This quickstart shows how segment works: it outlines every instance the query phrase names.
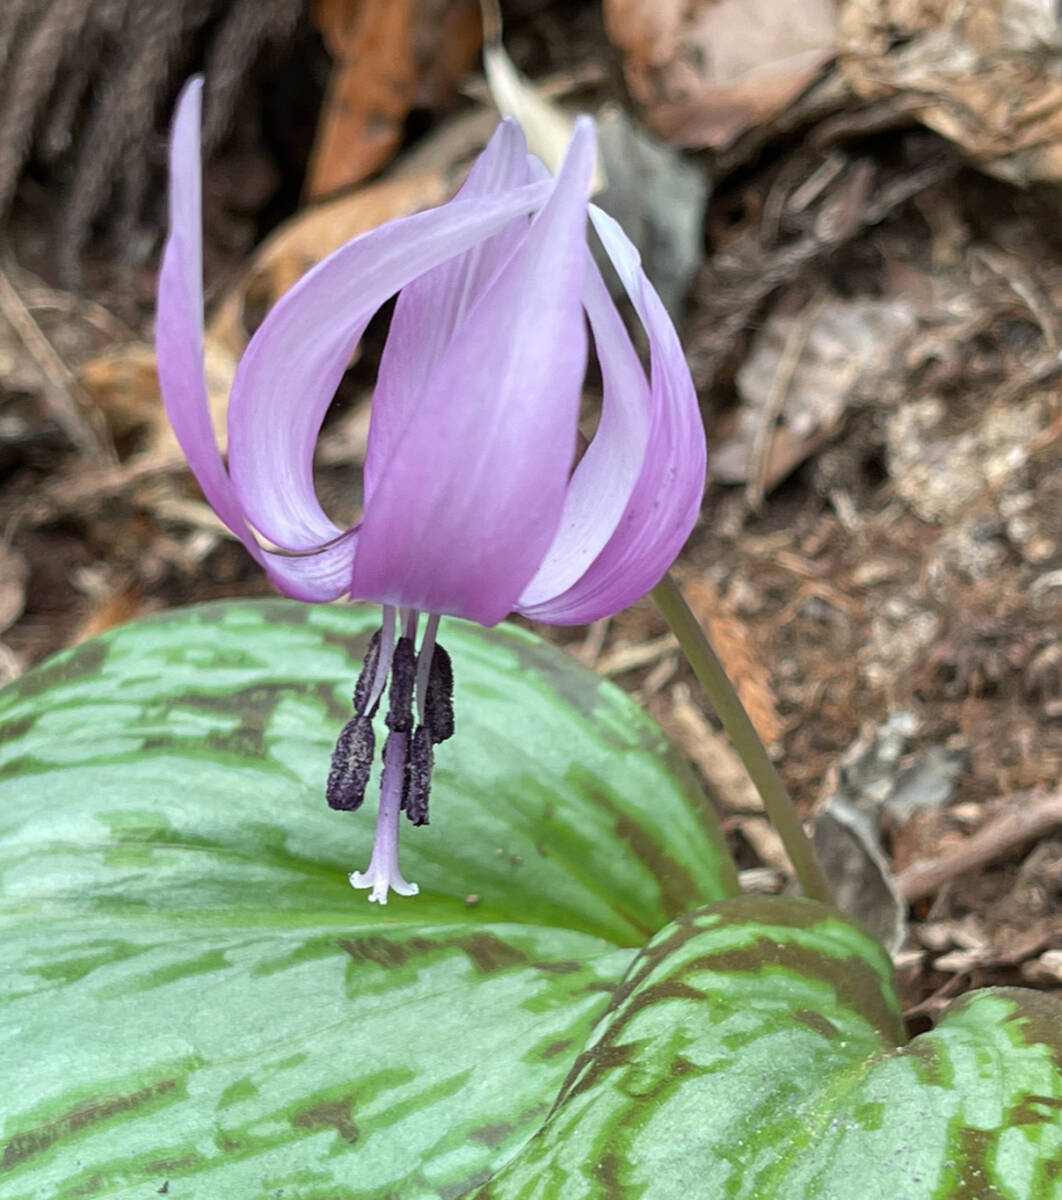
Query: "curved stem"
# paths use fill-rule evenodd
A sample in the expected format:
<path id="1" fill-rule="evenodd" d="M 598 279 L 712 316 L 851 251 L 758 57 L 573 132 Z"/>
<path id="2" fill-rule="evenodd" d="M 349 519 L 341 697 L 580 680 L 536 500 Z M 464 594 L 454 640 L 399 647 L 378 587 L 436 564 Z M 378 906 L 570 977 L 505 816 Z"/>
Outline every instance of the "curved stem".
<path id="1" fill-rule="evenodd" d="M 707 636 L 689 608 L 676 582 L 668 573 L 652 591 L 652 596 L 673 632 L 759 793 L 768 817 L 781 837 L 805 896 L 833 905 L 832 896 L 815 854 L 779 775 Z"/>

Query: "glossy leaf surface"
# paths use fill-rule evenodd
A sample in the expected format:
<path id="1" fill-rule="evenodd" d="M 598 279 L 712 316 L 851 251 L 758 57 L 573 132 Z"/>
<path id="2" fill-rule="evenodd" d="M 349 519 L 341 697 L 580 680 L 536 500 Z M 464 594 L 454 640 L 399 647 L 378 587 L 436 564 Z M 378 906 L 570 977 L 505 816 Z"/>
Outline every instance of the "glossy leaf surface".
<path id="1" fill-rule="evenodd" d="M 874 941 L 826 908 L 793 898 L 725 897 L 733 886 L 704 800 L 648 720 L 619 692 L 525 633 L 450 624 L 441 634 L 456 662 L 458 735 L 439 749 L 430 828 L 403 831 L 403 867 L 423 893 L 378 909 L 346 884 L 347 871 L 368 862 L 374 814 L 332 814 L 321 799 L 329 758 L 373 619 L 371 612 L 273 602 L 192 609 L 128 627 L 43 666 L 0 695 L 0 859 L 4 900 L 0 1031 L 1 1199 L 152 1196 L 305 1200 L 613 1200 L 944 1200 L 1054 1200 L 1062 1195 L 1062 1003 L 1041 993 L 991 989 L 960 1000 L 937 1029 L 904 1045 L 889 961 Z"/>
<path id="2" fill-rule="evenodd" d="M 369 611 L 268 602 L 191 609 L 129 626 L 40 667 L 0 695 L 0 859 L 4 898 L 0 1034 L 3 1104 L 2 1197 L 143 1197 L 168 1184 L 169 1195 L 206 1197 L 457 1197 L 490 1176 L 537 1126 L 636 947 L 667 920 L 734 887 L 703 797 L 667 751 L 659 731 L 622 693 L 518 629 L 487 632 L 453 622 L 440 635 L 455 660 L 458 735 L 438 750 L 430 827 L 403 830 L 403 867 L 422 895 L 378 908 L 348 886 L 346 873 L 369 862 L 374 813 L 333 813 L 322 800 L 332 742 L 350 711 L 349 696 L 375 616 Z"/>
<path id="3" fill-rule="evenodd" d="M 1062 1004 L 1050 996 L 1022 989 L 985 989 L 959 1001 L 936 1029 L 904 1045 L 888 961 L 879 946 L 830 910 L 808 900 L 746 896 L 686 915 L 660 932 L 635 960 L 564 1084 L 555 1107 L 537 1135 L 499 1176 L 477 1193 L 479 1200 L 609 1200 L 614 1197 L 674 1200 L 702 1197 L 762 1200 L 1052 1200 L 1062 1194 Z"/>

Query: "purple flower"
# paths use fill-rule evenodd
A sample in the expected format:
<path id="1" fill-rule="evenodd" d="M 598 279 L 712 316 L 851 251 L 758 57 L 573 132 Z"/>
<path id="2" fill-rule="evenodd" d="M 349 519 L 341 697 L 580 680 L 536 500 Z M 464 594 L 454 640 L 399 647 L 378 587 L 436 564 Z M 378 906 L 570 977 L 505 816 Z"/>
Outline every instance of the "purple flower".
<path id="1" fill-rule="evenodd" d="M 171 226 L 159 283 L 157 346 L 162 391 L 169 418 L 207 499 L 282 592 L 304 601 L 329 601 L 344 596 L 381 603 L 384 617 L 355 692 L 355 715 L 340 735 L 327 790 L 332 807 L 356 809 L 363 797 L 373 757 L 372 719 L 390 679 L 379 820 L 371 866 L 350 880 L 384 903 L 389 889 L 412 895 L 397 866 L 398 815 L 425 824 L 433 748 L 452 731 L 450 662 L 434 639 L 440 613 L 493 625 L 512 610 L 551 624 L 585 623 L 617 611 L 647 592 L 670 565 L 695 522 L 702 494 L 706 448 L 694 388 L 673 326 L 619 225 L 587 201 L 595 151 L 593 123 L 580 118 L 556 179 L 528 154 L 519 125 L 503 121 L 452 202 L 371 230 L 332 253 L 277 302 L 251 340 L 236 372 L 229 405 L 227 470 L 212 432 L 204 375 L 199 138 L 201 83 L 193 80 L 178 103 L 171 153 Z M 399 292 L 376 386 L 364 473 L 364 515 L 353 528 L 342 530 L 321 510 L 312 481 L 314 448 L 324 416 L 359 339 L 379 306 Z M 652 368 L 648 378 L 586 245 L 588 214 L 648 335 Z M 597 433 L 573 470 L 589 326 L 601 367 L 605 395 Z"/>

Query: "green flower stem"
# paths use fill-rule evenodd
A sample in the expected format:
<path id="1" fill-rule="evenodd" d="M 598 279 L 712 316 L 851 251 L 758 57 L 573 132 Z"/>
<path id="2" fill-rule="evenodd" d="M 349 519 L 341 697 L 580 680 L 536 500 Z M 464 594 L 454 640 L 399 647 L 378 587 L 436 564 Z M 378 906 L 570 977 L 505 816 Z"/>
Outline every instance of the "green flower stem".
<path id="1" fill-rule="evenodd" d="M 762 800 L 765 812 L 781 837 L 805 896 L 833 905 L 832 896 L 815 854 L 779 775 L 707 636 L 688 606 L 675 580 L 668 573 L 652 591 L 653 598 L 677 638 L 681 648 L 706 693 L 734 747 L 740 756 Z"/>

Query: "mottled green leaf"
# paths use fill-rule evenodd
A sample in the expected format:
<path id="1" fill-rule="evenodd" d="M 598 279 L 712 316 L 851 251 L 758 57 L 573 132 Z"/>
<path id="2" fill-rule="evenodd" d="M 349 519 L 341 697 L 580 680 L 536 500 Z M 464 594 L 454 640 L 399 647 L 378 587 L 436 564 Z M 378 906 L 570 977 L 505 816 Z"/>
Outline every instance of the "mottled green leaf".
<path id="1" fill-rule="evenodd" d="M 692 1200 L 1055 1200 L 1062 1195 L 1062 1002 L 1043 994 L 1019 989 L 987 989 L 958 1001 L 937 1028 L 904 1045 L 889 965 L 880 947 L 828 908 L 805 900 L 740 897 L 683 916 L 655 936 L 637 957 L 578 1057 L 541 1129 L 505 1169 L 476 1194 L 482 1200 Z"/>
<path id="2" fill-rule="evenodd" d="M 348 887 L 347 872 L 369 862 L 374 812 L 331 813 L 322 797 L 332 743 L 345 718 L 373 613 L 272 602 L 211 606 L 141 622 L 54 659 L 0 694 L 0 868 L 3 890 L 0 1114 L 4 1122 L 0 1196 L 7 1200 L 168 1195 L 199 1200 L 378 1200 L 460 1196 L 489 1178 L 537 1128 L 632 956 L 655 930 L 689 909 L 733 892 L 735 883 L 706 802 L 650 721 L 618 691 L 524 632 L 445 623 L 441 636 L 455 659 L 458 734 L 439 749 L 430 827 L 403 831 L 403 869 L 423 890 L 382 910 Z"/>
<path id="3" fill-rule="evenodd" d="M 1041 994 L 997 988 L 964 998 L 935 1030 L 905 1045 L 889 963 L 879 946 L 835 913 L 803 900 L 725 897 L 734 887 L 709 808 L 650 722 L 617 691 L 521 631 L 443 627 L 457 670 L 458 737 L 439 748 L 431 827 L 405 831 L 403 865 L 423 894 L 379 910 L 347 886 L 346 872 L 368 861 L 373 813 L 332 814 L 321 800 L 331 744 L 343 720 L 373 615 L 358 610 L 275 604 L 210 606 L 135 625 L 51 662 L 0 695 L 0 867 L 4 895 L 0 1036 L 3 1200 L 168 1196 L 213 1200 L 426 1200 L 478 1196 L 483 1200 L 1055 1200 L 1062 1195 L 1062 1003 Z"/>

